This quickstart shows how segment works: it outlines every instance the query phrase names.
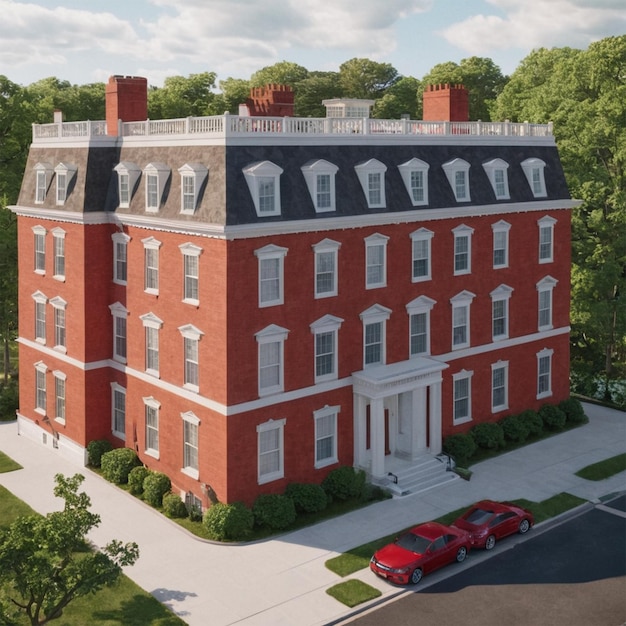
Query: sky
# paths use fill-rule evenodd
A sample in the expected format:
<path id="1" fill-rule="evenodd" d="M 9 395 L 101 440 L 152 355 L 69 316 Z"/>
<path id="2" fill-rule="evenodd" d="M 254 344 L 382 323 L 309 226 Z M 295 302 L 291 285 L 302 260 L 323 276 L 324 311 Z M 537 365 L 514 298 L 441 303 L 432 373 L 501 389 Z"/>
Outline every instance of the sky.
<path id="1" fill-rule="evenodd" d="M 337 71 L 342 63 L 356 57 L 391 64 L 402 75 L 420 79 L 438 64 L 475 56 L 491 58 L 504 74 L 511 74 L 532 49 L 562 47 L 586 49 L 592 42 L 610 36 L 626 34 L 626 0 L 105 0 L 0 0 L 0 73 L 13 82 L 25 86 L 50 75 L 77 85 L 107 81 L 112 74 L 144 76 L 152 86 L 162 86 L 165 77 L 211 71 L 217 74 L 217 83 L 229 77 L 247 79 L 258 69 L 283 61 L 294 62 L 310 70 Z"/>

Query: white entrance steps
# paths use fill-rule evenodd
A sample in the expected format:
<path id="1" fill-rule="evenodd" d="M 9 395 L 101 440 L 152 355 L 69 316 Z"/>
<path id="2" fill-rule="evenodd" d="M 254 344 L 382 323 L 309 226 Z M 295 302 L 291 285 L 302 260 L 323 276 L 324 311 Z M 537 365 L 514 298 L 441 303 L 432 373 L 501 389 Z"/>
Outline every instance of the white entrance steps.
<path id="1" fill-rule="evenodd" d="M 418 458 L 410 461 L 396 457 L 387 457 L 385 461 L 386 477 L 381 481 L 375 481 L 392 493 L 393 497 L 400 497 L 417 494 L 449 483 L 460 478 L 455 472 L 448 470 L 447 458 L 445 455 L 435 456 L 424 454 Z"/>

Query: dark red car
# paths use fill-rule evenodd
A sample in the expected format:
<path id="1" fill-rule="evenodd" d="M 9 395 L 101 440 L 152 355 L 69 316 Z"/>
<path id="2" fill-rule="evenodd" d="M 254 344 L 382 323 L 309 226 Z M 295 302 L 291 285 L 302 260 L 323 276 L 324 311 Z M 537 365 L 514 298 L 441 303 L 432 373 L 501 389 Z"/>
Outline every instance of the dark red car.
<path id="1" fill-rule="evenodd" d="M 505 502 L 496 502 L 489 500 L 484 500 L 475 504 L 452 524 L 453 526 L 468 532 L 471 538 L 472 546 L 489 550 L 493 548 L 499 539 L 515 533 L 525 534 L 534 523 L 533 515 L 530 511 L 511 503 Z"/>
<path id="2" fill-rule="evenodd" d="M 454 561 L 459 562 L 464 561 L 471 547 L 471 540 L 468 533 L 458 528 L 443 525 L 436 522 L 428 522 L 415 527 L 397 538 L 394 542 L 378 550 L 372 557 L 370 561 L 370 569 L 378 575 L 398 584 L 418 583 L 424 575 Z"/>

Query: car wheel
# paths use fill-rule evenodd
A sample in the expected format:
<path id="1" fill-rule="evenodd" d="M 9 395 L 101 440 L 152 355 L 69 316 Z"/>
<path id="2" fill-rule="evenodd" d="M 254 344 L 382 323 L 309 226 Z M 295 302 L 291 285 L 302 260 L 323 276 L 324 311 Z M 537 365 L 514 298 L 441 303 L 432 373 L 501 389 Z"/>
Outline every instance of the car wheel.
<path id="1" fill-rule="evenodd" d="M 494 548 L 496 544 L 496 539 L 494 535 L 489 535 L 486 540 L 485 544 L 485 548 L 486 550 L 490 550 Z"/>
<path id="2" fill-rule="evenodd" d="M 464 561 L 467 555 L 467 548 L 464 546 L 462 546 L 458 548 L 456 556 L 456 561 L 460 563 Z"/>
<path id="3" fill-rule="evenodd" d="M 423 576 L 423 572 L 421 568 L 416 568 L 411 575 L 410 580 L 412 584 L 416 584 L 420 582 Z"/>
<path id="4" fill-rule="evenodd" d="M 520 521 L 518 529 L 519 533 L 522 534 L 526 533 L 530 528 L 530 523 L 528 519 L 524 519 Z"/>

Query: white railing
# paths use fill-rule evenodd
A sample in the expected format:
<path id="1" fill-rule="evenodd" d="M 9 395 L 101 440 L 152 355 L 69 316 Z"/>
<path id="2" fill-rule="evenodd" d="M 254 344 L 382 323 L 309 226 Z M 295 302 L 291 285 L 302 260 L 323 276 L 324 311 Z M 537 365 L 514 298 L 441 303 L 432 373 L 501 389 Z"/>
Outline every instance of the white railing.
<path id="1" fill-rule="evenodd" d="M 221 116 L 199 117 L 119 123 L 118 134 L 125 137 L 142 136 L 154 137 L 199 135 L 225 137 L 241 136 L 278 135 L 303 136 L 318 135 L 415 135 L 463 136 L 549 137 L 553 135 L 552 123 L 540 124 L 501 122 L 437 122 L 402 119 L 398 120 L 383 120 L 367 118 L 310 118 L 288 117 L 250 117 L 225 114 Z M 63 138 L 103 136 L 107 134 L 106 121 L 91 122 L 70 122 L 33 125 L 33 141 Z"/>

